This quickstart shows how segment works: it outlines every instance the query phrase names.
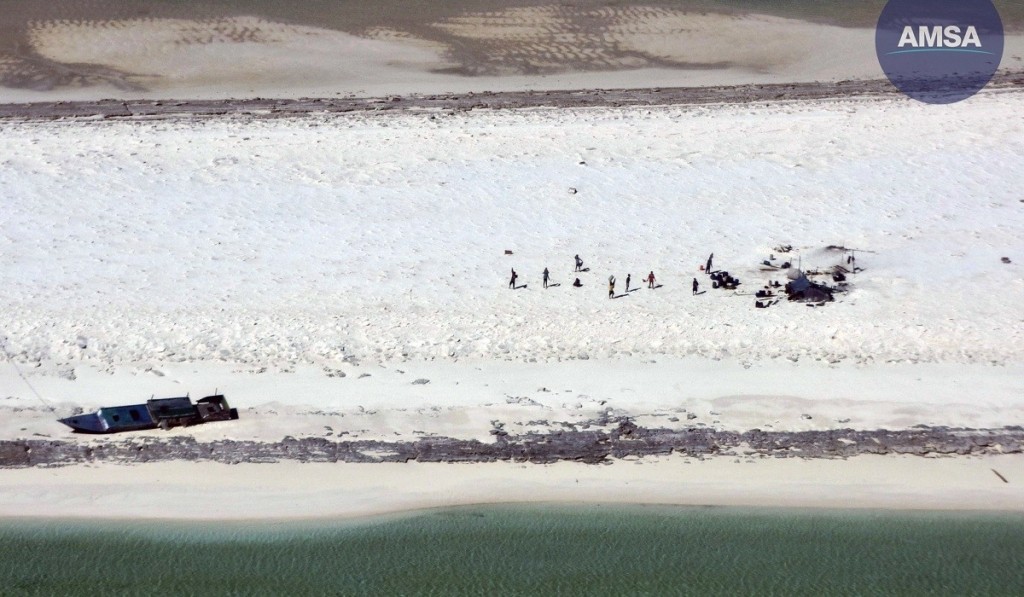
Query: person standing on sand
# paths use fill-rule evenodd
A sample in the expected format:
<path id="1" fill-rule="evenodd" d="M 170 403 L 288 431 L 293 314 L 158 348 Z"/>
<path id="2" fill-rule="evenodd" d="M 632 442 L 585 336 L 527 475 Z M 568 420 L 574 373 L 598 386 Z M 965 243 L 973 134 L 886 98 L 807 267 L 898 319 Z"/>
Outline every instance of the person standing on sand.
<path id="1" fill-rule="evenodd" d="M 655 276 L 652 270 L 647 278 L 648 283 L 648 287 L 651 289 L 655 288 Z"/>
<path id="2" fill-rule="evenodd" d="M 628 273 L 627 276 L 625 286 L 625 291 L 628 293 L 630 291 L 631 279 L 631 274 Z"/>
<path id="3" fill-rule="evenodd" d="M 511 289 L 515 289 L 515 284 L 518 276 L 514 269 L 515 268 L 512 268 L 510 281 L 509 284 L 509 288 Z"/>
<path id="4" fill-rule="evenodd" d="M 577 271 L 577 272 L 582 270 L 583 262 L 581 258 L 576 253 L 575 258 L 575 270 L 573 271 Z"/>
<path id="5" fill-rule="evenodd" d="M 608 284 L 609 292 L 609 299 L 613 299 L 615 293 L 614 289 L 615 285 L 615 279 L 614 275 L 609 277 L 609 286 Z"/>
<path id="6" fill-rule="evenodd" d="M 692 288 L 692 294 L 695 295 L 698 293 L 699 283 L 697 279 L 693 277 Z"/>
<path id="7" fill-rule="evenodd" d="M 707 274 L 710 274 L 712 269 L 713 253 L 711 253 L 708 258 L 706 264 L 705 270 Z"/>
<path id="8" fill-rule="evenodd" d="M 546 290 L 548 288 L 549 276 L 549 272 L 548 268 L 544 267 L 546 268 L 543 271 L 543 286 Z"/>

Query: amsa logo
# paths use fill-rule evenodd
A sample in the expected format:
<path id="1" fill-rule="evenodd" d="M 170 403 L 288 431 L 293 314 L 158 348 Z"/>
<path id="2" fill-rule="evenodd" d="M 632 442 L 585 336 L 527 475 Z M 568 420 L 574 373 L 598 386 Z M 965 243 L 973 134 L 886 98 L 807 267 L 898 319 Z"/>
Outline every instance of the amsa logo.
<path id="1" fill-rule="evenodd" d="M 975 52 L 982 49 L 981 39 L 975 26 L 960 27 L 955 25 L 943 26 L 922 26 L 915 27 L 908 25 L 903 30 L 898 45 L 900 49 L 890 53 L 909 52 L 913 50 L 903 48 L 912 48 L 918 50 L 961 50 L 973 48 Z"/>
<path id="2" fill-rule="evenodd" d="M 876 52 L 881 68 L 893 85 L 912 98 L 931 104 L 945 104 L 960 101 L 973 95 L 990 81 L 998 69 L 1004 46 L 1002 22 L 991 0 L 888 0 L 876 27 Z"/>

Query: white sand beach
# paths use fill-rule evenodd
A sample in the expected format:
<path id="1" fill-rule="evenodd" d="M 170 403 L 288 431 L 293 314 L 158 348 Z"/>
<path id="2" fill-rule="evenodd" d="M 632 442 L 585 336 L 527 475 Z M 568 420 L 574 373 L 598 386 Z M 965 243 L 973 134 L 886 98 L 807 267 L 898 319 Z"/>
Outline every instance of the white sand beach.
<path id="1" fill-rule="evenodd" d="M 512 432 L 546 431 L 611 413 L 654 427 L 800 430 L 1019 425 L 1024 417 L 1024 309 L 1024 203 L 1013 173 L 1024 167 L 1023 94 L 1000 90 L 952 106 L 926 106 L 895 98 L 736 105 L 323 115 L 294 118 L 248 116 L 90 121 L 0 122 L 0 339 L 14 364 L 0 364 L 0 430 L 3 438 L 94 442 L 57 424 L 56 416 L 159 396 L 224 392 L 242 419 L 139 436 L 280 441 L 284 436 L 408 440 L 430 435 L 490 441 L 495 420 Z M 162 504 L 173 517 L 354 516 L 441 505 L 528 500 L 1019 510 L 1024 464 L 1019 455 L 972 458 L 870 457 L 817 461 L 721 457 L 697 461 L 676 455 L 611 464 L 261 464 L 163 463 L 4 470 L 0 475 L 0 516 L 147 516 L 148 504 Z M 828 245 L 857 248 L 857 272 L 835 302 L 815 307 L 785 301 L 757 310 L 751 292 L 784 275 L 759 266 L 780 245 L 794 246 L 784 257 L 807 269 L 827 269 L 849 255 Z M 716 264 L 743 280 L 737 292 L 713 288 L 698 268 L 713 250 Z M 609 274 L 618 277 L 620 298 L 608 300 L 605 288 Z M 639 280 L 653 269 L 661 288 L 648 290 Z M 524 289 L 507 289 L 510 268 L 518 270 Z M 547 266 L 557 287 L 541 289 L 540 272 Z M 224 503 L 198 514 L 190 503 Z M 573 272 L 576 252 L 590 271 Z M 623 292 L 627 272 L 638 290 Z M 696 276 L 705 294 L 689 291 Z"/>
<path id="2" fill-rule="evenodd" d="M 1024 511 L 1024 456 L 1015 455 L 978 458 L 924 458 L 909 456 L 864 456 L 842 461 L 789 459 L 749 460 L 715 458 L 701 461 L 674 456 L 617 462 L 611 465 L 496 463 L 479 464 L 412 463 L 346 464 L 220 464 L 181 462 L 154 463 L 138 466 L 102 465 L 47 469 L 6 470 L 0 476 L 0 517 L 35 517 L 137 519 L 279 519 L 354 518 L 439 507 L 503 503 L 662 504 L 844 509 L 853 508 L 917 510 Z M 993 469 L 1010 481 L 1003 483 Z"/>

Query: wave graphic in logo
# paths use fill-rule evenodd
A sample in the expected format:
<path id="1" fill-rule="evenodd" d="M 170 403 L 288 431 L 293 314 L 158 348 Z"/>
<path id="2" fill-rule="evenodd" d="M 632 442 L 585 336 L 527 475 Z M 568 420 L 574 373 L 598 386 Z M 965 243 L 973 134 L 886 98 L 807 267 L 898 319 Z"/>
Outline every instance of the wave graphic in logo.
<path id="1" fill-rule="evenodd" d="M 994 55 L 994 53 L 986 51 L 978 50 L 943 48 L 921 48 L 919 49 L 900 50 L 889 52 L 885 55 L 893 55 L 913 53 L 938 52 L 945 52 L 968 53 L 990 55 Z"/>

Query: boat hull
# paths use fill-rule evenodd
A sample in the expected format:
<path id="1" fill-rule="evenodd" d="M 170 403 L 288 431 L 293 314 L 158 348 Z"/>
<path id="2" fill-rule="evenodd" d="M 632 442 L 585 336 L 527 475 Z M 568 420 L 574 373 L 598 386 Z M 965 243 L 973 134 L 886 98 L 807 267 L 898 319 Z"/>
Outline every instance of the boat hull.
<path id="1" fill-rule="evenodd" d="M 101 434 L 149 429 L 191 425 L 220 420 L 230 420 L 238 418 L 237 410 L 229 407 L 223 395 L 215 395 L 202 398 L 195 405 L 188 397 L 153 399 L 144 404 L 112 407 L 104 407 L 92 413 L 85 413 L 57 420 L 78 433 Z"/>

